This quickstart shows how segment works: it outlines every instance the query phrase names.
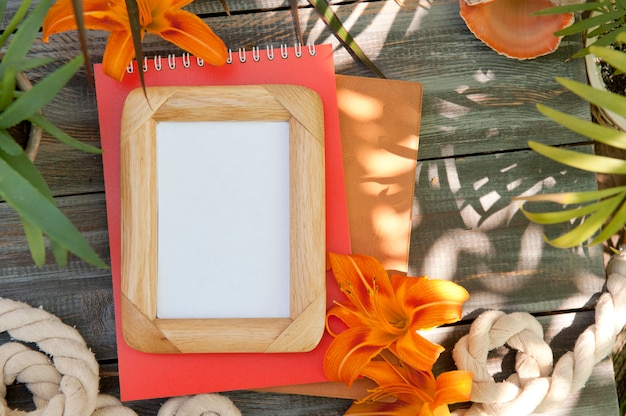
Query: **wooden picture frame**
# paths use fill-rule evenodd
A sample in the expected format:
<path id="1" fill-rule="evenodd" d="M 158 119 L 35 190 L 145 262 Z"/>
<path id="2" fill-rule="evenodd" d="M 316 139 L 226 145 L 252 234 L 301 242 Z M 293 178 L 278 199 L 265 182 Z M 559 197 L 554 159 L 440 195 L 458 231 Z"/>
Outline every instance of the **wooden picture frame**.
<path id="1" fill-rule="evenodd" d="M 127 98 L 122 116 L 120 149 L 121 155 L 122 273 L 122 328 L 125 341 L 134 349 L 151 353 L 252 352 L 305 352 L 314 349 L 324 333 L 326 308 L 325 277 L 324 131 L 322 102 L 315 92 L 305 87 L 288 85 L 259 85 L 255 86 L 146 87 L 147 100 L 142 89 L 133 90 Z M 156 126 L 159 122 L 168 121 L 193 122 L 224 121 L 285 121 L 289 123 L 289 249 L 289 318 L 233 318 L 159 319 L 156 312 L 158 268 L 157 263 L 158 246 L 156 241 L 158 209 L 157 202 Z"/>

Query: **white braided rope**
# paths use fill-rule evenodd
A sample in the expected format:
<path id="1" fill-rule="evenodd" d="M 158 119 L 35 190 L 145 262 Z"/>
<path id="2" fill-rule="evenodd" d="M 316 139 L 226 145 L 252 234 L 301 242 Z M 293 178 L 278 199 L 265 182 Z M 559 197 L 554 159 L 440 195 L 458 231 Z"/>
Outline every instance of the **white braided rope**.
<path id="1" fill-rule="evenodd" d="M 77 330 L 65 324 L 57 317 L 41 309 L 33 308 L 27 304 L 0 297 L 0 332 L 8 332 L 13 341 L 0 345 L 0 371 L 3 381 L 0 385 L 0 416 L 138 416 L 133 410 L 124 406 L 116 397 L 99 394 L 99 366 L 94 356 Z M 157 416 L 200 416 L 205 415 L 230 416 L 242 416 L 239 411 L 228 398 L 215 394 L 200 395 L 170 399 L 160 409 Z M 36 410 L 29 412 L 9 408 L 6 399 L 7 386 L 16 382 L 23 383 L 33 395 L 33 400 Z M 33 350 L 23 343 L 35 343 L 40 350 Z"/>
<path id="2" fill-rule="evenodd" d="M 595 323 L 586 328 L 577 340 L 573 350 L 563 355 L 552 369 L 553 357 L 552 351 L 543 338 L 543 330 L 539 322 L 528 313 L 514 313 L 508 314 L 498 311 L 487 311 L 480 315 L 471 326 L 469 333 L 459 340 L 453 349 L 453 357 L 458 369 L 473 372 L 472 400 L 473 404 L 470 409 L 457 411 L 454 415 L 475 416 L 525 416 L 534 413 L 544 413 L 561 405 L 569 396 L 582 388 L 588 380 L 595 365 L 610 354 L 616 338 L 626 323 L 626 253 L 613 256 L 607 267 L 607 291 L 600 296 L 595 309 Z M 515 373 L 503 382 L 496 383 L 485 367 L 489 351 L 505 344 L 518 351 L 516 356 Z"/>
<path id="3" fill-rule="evenodd" d="M 215 414 L 225 416 L 236 415 L 240 415 L 239 411 L 229 399 L 223 396 L 215 394 L 206 394 L 202 395 L 178 397 L 169 399 L 161 408 L 157 416 L 175 416 L 196 415 L 207 416 Z"/>

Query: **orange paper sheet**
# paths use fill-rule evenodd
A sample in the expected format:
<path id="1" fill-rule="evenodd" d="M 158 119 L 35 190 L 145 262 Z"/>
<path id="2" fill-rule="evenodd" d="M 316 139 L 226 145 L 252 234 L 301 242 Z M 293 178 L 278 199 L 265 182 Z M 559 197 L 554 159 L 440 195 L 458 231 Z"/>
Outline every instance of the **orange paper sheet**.
<path id="1" fill-rule="evenodd" d="M 346 188 L 352 252 L 373 256 L 380 260 L 387 270 L 403 273 L 407 273 L 411 226 L 411 220 L 421 116 L 422 85 L 415 82 L 336 75 L 336 82 Z"/>
<path id="2" fill-rule="evenodd" d="M 352 252 L 377 257 L 390 273 L 406 273 L 408 269 L 408 259 L 411 229 L 412 206 L 418 150 L 422 97 L 422 84 L 413 82 L 336 75 L 339 114 Z M 375 387 L 374 383 L 366 379 L 359 379 L 349 389 L 342 383 L 323 382 L 304 385 L 282 386 L 262 391 L 357 399 L 364 397 L 368 389 Z"/>

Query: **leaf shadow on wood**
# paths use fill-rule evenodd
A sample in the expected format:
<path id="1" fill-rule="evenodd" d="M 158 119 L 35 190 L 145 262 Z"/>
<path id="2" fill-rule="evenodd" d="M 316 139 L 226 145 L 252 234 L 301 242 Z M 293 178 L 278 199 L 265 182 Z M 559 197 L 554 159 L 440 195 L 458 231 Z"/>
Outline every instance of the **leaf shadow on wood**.
<path id="1" fill-rule="evenodd" d="M 383 2 L 357 2 L 332 8 L 349 33 L 363 50 L 367 56 L 390 79 L 384 68 L 390 63 L 380 58 L 383 48 L 389 45 L 409 39 L 413 31 L 414 21 L 421 15 L 427 14 L 430 7 L 430 0 L 406 0 L 400 7 L 395 1 Z M 337 40 L 330 29 L 323 25 L 315 13 L 301 13 L 301 22 L 305 42 L 318 44 L 325 43 L 339 44 Z M 372 72 L 363 65 L 357 67 L 350 65 L 350 75 L 375 76 Z M 342 73 L 345 66 L 341 60 L 337 66 L 337 72 Z M 357 62 L 359 58 L 353 57 Z M 374 38 L 377 42 L 371 42 Z M 342 47 L 337 45 L 337 49 Z"/>
<path id="2" fill-rule="evenodd" d="M 543 241 L 541 227 L 528 222 L 519 210 L 519 203 L 511 200 L 514 196 L 566 189 L 590 189 L 596 178 L 573 170 L 567 170 L 531 152 L 516 152 L 419 162 L 417 168 L 410 256 L 410 274 L 453 280 L 467 288 L 471 296 L 465 307 L 466 314 L 480 308 L 537 312 L 582 307 L 591 295 L 601 290 L 604 281 L 601 255 L 596 252 L 597 248 L 562 250 L 551 247 Z M 545 231 L 550 234 L 559 234 L 564 231 L 564 227 L 554 227 Z"/>

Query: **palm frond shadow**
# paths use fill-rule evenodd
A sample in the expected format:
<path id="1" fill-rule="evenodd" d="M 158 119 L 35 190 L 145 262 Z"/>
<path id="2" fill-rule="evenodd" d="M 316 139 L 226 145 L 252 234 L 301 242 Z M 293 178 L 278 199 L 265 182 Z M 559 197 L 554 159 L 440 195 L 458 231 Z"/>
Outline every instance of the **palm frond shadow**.
<path id="1" fill-rule="evenodd" d="M 593 255 L 598 248 L 562 250 L 547 245 L 543 240 L 541 227 L 528 221 L 519 210 L 519 203 L 510 199 L 524 193 L 532 194 L 557 189 L 583 189 L 596 179 L 591 175 L 587 175 L 587 180 L 582 179 L 579 171 L 565 170 L 558 163 L 542 161 L 540 156 L 530 152 L 477 156 L 470 159 L 453 158 L 419 163 L 416 177 L 414 226 L 412 230 L 410 253 L 410 274 L 452 280 L 464 286 L 472 296 L 466 304 L 466 313 L 483 308 L 529 311 L 558 310 L 565 302 L 570 307 L 583 298 L 601 290 L 603 282 L 603 267 L 601 256 Z M 544 232 L 560 234 L 576 224 L 564 224 Z"/>
<path id="2" fill-rule="evenodd" d="M 383 72 L 384 66 L 380 65 L 376 51 L 372 51 L 367 49 L 369 31 L 376 30 L 376 36 L 382 36 L 388 39 L 381 44 L 385 45 L 390 39 L 391 31 L 384 29 L 393 26 L 395 31 L 408 32 L 413 14 L 424 8 L 424 2 L 407 2 L 406 6 L 401 7 L 394 2 L 388 2 L 384 7 L 397 9 L 393 19 L 382 22 L 378 21 L 382 9 L 379 3 L 357 2 L 349 4 L 343 4 L 339 7 L 332 7 L 336 15 L 352 38 L 361 46 L 367 58 Z M 309 43 L 323 43 L 332 41 L 337 35 L 336 31 L 326 27 L 322 30 L 318 30 L 319 22 L 319 15 L 311 12 L 302 24 L 304 40 L 309 39 Z M 359 74 L 365 76 L 380 75 L 373 70 L 369 70 L 361 57 L 347 50 L 354 60 L 361 61 L 363 67 Z"/>

